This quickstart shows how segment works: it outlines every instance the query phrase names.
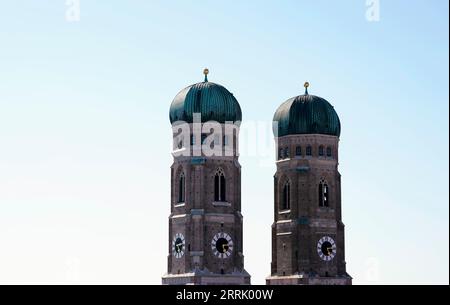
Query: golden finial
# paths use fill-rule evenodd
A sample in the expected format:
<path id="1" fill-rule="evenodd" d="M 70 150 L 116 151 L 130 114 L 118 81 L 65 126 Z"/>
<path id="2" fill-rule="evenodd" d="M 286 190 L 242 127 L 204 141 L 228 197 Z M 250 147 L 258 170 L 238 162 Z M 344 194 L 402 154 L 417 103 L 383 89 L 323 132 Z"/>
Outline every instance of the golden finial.
<path id="1" fill-rule="evenodd" d="M 203 70 L 203 74 L 205 75 L 205 80 L 203 81 L 208 82 L 208 78 L 207 75 L 209 74 L 209 70 L 210 69 L 206 68 Z"/>
<path id="2" fill-rule="evenodd" d="M 305 95 L 309 94 L 308 93 L 308 88 L 310 84 L 308 83 L 310 82 L 306 82 L 304 83 L 305 91 Z"/>

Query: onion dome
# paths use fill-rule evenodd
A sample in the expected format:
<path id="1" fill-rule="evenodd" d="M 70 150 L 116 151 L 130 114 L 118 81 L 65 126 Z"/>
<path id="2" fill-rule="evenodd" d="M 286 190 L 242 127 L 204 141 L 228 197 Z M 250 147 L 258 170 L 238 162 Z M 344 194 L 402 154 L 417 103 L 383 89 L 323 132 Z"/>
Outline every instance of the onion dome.
<path id="1" fill-rule="evenodd" d="M 303 134 L 319 134 L 330 135 L 340 137 L 340 120 L 333 106 L 326 100 L 320 97 L 308 94 L 309 83 L 305 83 L 305 94 L 294 97 L 289 99 L 280 106 L 276 111 L 273 120 L 274 122 L 273 129 L 275 136 L 280 137 L 288 135 Z M 274 123 L 278 121 L 278 126 Z"/>
<path id="2" fill-rule="evenodd" d="M 189 123 L 193 123 L 193 114 L 197 113 L 201 114 L 201 122 L 215 121 L 220 123 L 231 122 L 239 124 L 242 119 L 242 114 L 240 106 L 236 98 L 224 87 L 218 84 L 208 81 L 208 76 L 209 70 L 205 68 L 204 72 L 205 78 L 203 82 L 191 85 L 180 91 L 175 97 L 170 107 L 169 116 L 171 124 L 177 121 L 183 121 Z"/>

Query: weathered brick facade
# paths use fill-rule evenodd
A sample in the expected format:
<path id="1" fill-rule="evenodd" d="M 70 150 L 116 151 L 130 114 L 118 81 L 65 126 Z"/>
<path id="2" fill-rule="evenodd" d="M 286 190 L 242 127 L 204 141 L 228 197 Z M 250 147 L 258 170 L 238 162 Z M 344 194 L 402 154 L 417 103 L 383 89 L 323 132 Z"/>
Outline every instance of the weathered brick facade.
<path id="1" fill-rule="evenodd" d="M 271 275 L 267 280 L 267 284 L 273 285 L 282 284 L 351 284 L 351 278 L 346 272 L 344 237 L 344 226 L 341 213 L 341 178 L 338 168 L 338 146 L 339 140 L 337 136 L 314 134 L 286 135 L 278 138 L 277 153 L 278 151 L 277 169 L 274 179 L 274 222 L 272 226 L 272 252 Z M 319 256 L 318 244 L 322 237 L 329 237 L 333 240 L 330 244 L 330 254 L 323 257 Z M 326 206 L 321 206 L 324 202 L 319 190 L 319 184 L 326 185 Z M 289 207 L 286 206 L 285 184 L 289 184 Z M 333 241 L 336 249 L 331 249 Z"/>
<path id="2" fill-rule="evenodd" d="M 180 156 L 181 151 L 174 151 L 174 161 L 171 167 L 171 213 L 169 219 L 169 239 L 168 272 L 163 278 L 163 284 L 250 284 L 250 275 L 244 270 L 244 263 L 242 233 L 243 218 L 241 214 L 241 167 L 238 161 L 237 146 L 230 140 L 231 156 L 207 156 L 193 156 L 194 150 L 191 146 L 191 156 Z M 226 252 L 229 256 L 222 258 L 217 256 L 213 242 L 216 235 L 226 233 L 231 241 L 229 245 L 233 249 Z M 218 171 L 222 172 L 225 180 L 225 200 L 215 201 L 215 176 Z M 182 258 L 174 255 L 173 239 L 176 234 L 181 234 L 185 237 L 184 252 Z M 180 192 L 179 182 L 182 174 L 185 178 L 185 194 L 183 202 L 179 202 Z"/>

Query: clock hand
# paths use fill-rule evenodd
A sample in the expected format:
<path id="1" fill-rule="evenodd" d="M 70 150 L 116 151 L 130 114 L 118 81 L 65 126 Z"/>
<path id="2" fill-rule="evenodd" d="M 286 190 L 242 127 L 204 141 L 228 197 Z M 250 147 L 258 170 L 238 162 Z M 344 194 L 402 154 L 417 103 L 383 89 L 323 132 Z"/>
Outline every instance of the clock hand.
<path id="1" fill-rule="evenodd" d="M 228 247 L 228 244 L 224 244 L 222 245 L 223 251 L 224 254 L 227 250 L 226 247 Z"/>
<path id="2" fill-rule="evenodd" d="M 331 255 L 332 253 L 332 247 L 328 247 L 327 250 L 328 255 Z"/>

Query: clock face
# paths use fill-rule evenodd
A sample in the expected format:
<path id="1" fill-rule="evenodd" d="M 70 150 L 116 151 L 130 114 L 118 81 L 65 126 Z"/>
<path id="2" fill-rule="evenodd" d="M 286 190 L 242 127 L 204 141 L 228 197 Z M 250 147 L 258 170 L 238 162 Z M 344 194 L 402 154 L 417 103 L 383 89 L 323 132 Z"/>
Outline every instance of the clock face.
<path id="1" fill-rule="evenodd" d="M 172 241 L 172 250 L 173 256 L 177 257 L 175 258 L 180 258 L 184 255 L 185 249 L 185 239 L 182 233 L 177 233 L 174 237 Z"/>
<path id="2" fill-rule="evenodd" d="M 326 261 L 330 261 L 335 257 L 336 253 L 336 245 L 334 241 L 331 237 L 327 236 L 323 236 L 318 242 L 317 246 L 317 250 L 318 254 L 322 260 Z"/>
<path id="3" fill-rule="evenodd" d="M 216 256 L 220 258 L 227 258 L 231 255 L 233 248 L 233 243 L 232 239 L 228 234 L 224 233 L 219 233 L 214 236 L 214 237 L 211 243 L 211 247 L 214 254 Z"/>

